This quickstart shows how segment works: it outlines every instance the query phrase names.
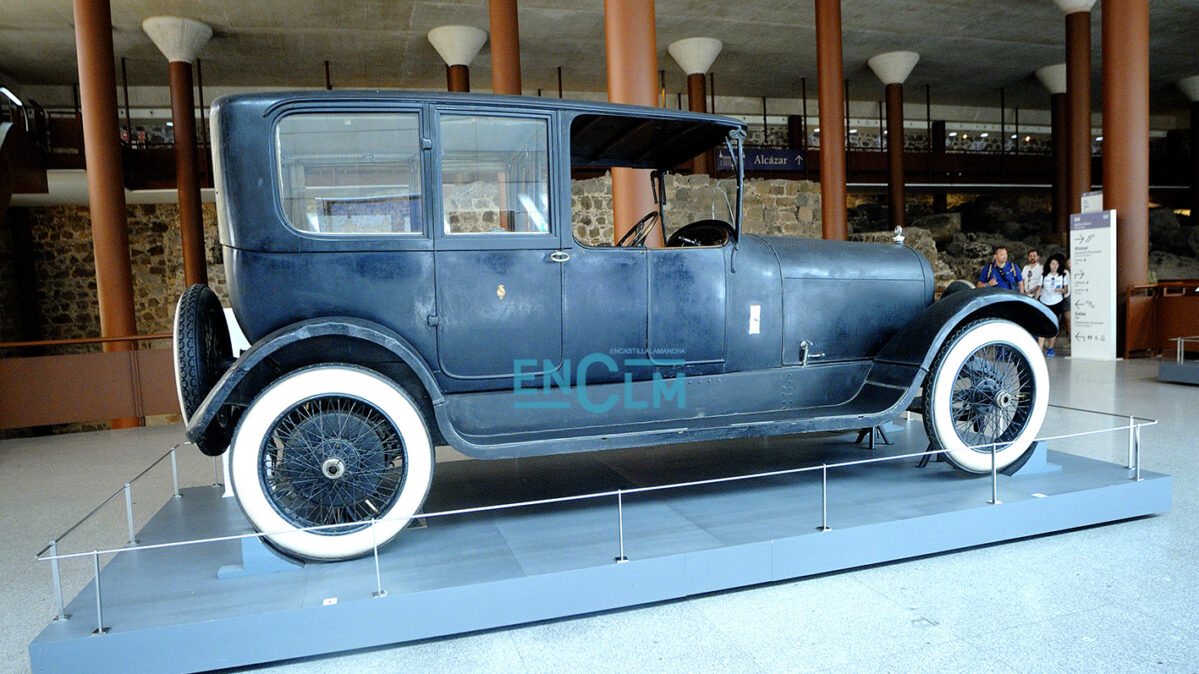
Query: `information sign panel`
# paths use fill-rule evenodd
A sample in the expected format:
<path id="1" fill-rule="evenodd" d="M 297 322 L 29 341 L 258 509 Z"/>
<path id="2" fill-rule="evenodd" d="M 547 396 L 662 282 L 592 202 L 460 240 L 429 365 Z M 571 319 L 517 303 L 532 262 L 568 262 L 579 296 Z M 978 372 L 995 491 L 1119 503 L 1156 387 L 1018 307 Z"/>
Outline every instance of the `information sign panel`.
<path id="1" fill-rule="evenodd" d="M 1115 261 L 1116 235 L 1116 210 L 1108 210 L 1094 213 L 1072 214 L 1071 219 L 1070 244 L 1071 272 L 1069 301 L 1072 310 L 1071 333 L 1071 353 L 1073 358 L 1116 360 L 1116 304 L 1115 299 L 1116 277 Z"/>

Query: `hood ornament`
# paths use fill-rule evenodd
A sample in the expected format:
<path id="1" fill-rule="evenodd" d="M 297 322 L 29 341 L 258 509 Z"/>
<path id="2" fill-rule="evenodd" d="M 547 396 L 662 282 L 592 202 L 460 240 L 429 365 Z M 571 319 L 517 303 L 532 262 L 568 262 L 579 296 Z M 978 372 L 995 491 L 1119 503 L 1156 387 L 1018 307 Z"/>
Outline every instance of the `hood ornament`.
<path id="1" fill-rule="evenodd" d="M 894 230 L 894 235 L 893 240 L 896 244 L 900 245 L 904 245 L 905 238 L 903 234 L 903 228 L 901 225 L 897 225 Z"/>

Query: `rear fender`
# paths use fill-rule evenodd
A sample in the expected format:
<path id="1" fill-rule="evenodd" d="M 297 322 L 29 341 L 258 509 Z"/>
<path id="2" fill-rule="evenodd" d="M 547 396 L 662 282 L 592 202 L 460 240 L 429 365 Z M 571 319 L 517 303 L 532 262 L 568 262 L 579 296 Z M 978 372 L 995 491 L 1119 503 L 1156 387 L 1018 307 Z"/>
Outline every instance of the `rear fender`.
<path id="1" fill-rule="evenodd" d="M 1057 319 L 1051 310 L 1039 301 L 1007 290 L 995 289 L 978 289 L 955 293 L 933 303 L 886 344 L 875 359 L 876 363 L 898 364 L 919 367 L 921 372 L 926 372 L 940 348 L 956 328 L 965 323 L 984 318 L 1002 318 L 1021 326 L 1034 336 L 1047 337 L 1056 334 L 1058 327 Z M 918 378 L 917 385 L 923 380 Z"/>
<path id="2" fill-rule="evenodd" d="M 333 317 L 303 321 L 270 333 L 251 346 L 220 378 L 188 422 L 186 431 L 189 439 L 207 455 L 218 456 L 227 449 L 241 411 L 270 383 L 298 368 L 321 363 L 349 363 L 364 366 L 391 378 L 406 389 L 417 401 L 436 440 L 437 428 L 432 406 L 444 404 L 442 394 L 427 363 L 409 343 L 391 330 L 369 321 L 346 317 Z"/>

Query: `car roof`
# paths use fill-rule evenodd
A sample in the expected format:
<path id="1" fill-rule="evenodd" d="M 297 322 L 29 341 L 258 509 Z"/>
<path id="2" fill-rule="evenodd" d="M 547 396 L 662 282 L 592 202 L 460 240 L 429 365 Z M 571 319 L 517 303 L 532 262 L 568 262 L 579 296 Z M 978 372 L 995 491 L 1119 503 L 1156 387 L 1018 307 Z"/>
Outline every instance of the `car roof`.
<path id="1" fill-rule="evenodd" d="M 373 101 L 388 103 L 452 104 L 481 112 L 493 112 L 538 110 L 560 114 L 570 129 L 572 165 L 594 167 L 672 168 L 722 143 L 731 130 L 746 128 L 744 123 L 732 118 L 711 114 L 661 108 L 554 98 L 463 93 L 360 90 L 304 91 L 240 94 L 223 97 L 214 102 L 214 107 L 233 102 L 254 100 L 263 107 L 265 117 L 284 105 L 353 103 L 359 105 Z"/>

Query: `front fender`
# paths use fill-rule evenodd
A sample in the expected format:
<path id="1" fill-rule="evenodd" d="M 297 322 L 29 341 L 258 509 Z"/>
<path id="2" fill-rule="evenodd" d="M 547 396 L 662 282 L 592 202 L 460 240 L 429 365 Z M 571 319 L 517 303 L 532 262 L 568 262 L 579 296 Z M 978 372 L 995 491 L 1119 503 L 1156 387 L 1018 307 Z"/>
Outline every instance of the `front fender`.
<path id="1" fill-rule="evenodd" d="M 1023 327 L 1035 336 L 1047 337 L 1057 333 L 1058 327 L 1057 319 L 1051 310 L 1039 301 L 1008 290 L 985 288 L 955 293 L 933 303 L 886 344 L 876 357 L 875 361 L 917 366 L 926 371 L 942 344 L 957 327 L 967 322 L 983 318 L 1000 318 L 1009 320 Z"/>
<path id="2" fill-rule="evenodd" d="M 389 329 L 369 321 L 348 317 L 331 317 L 303 321 L 284 327 L 265 336 L 244 352 L 220 378 L 192 416 L 186 428 L 187 437 L 207 455 L 218 456 L 228 447 L 240 409 L 251 402 L 258 393 L 273 381 L 297 368 L 322 362 L 347 362 L 365 365 L 401 361 L 410 368 L 426 391 L 433 406 L 439 406 L 445 401 L 432 372 L 423 358 L 407 341 Z"/>

